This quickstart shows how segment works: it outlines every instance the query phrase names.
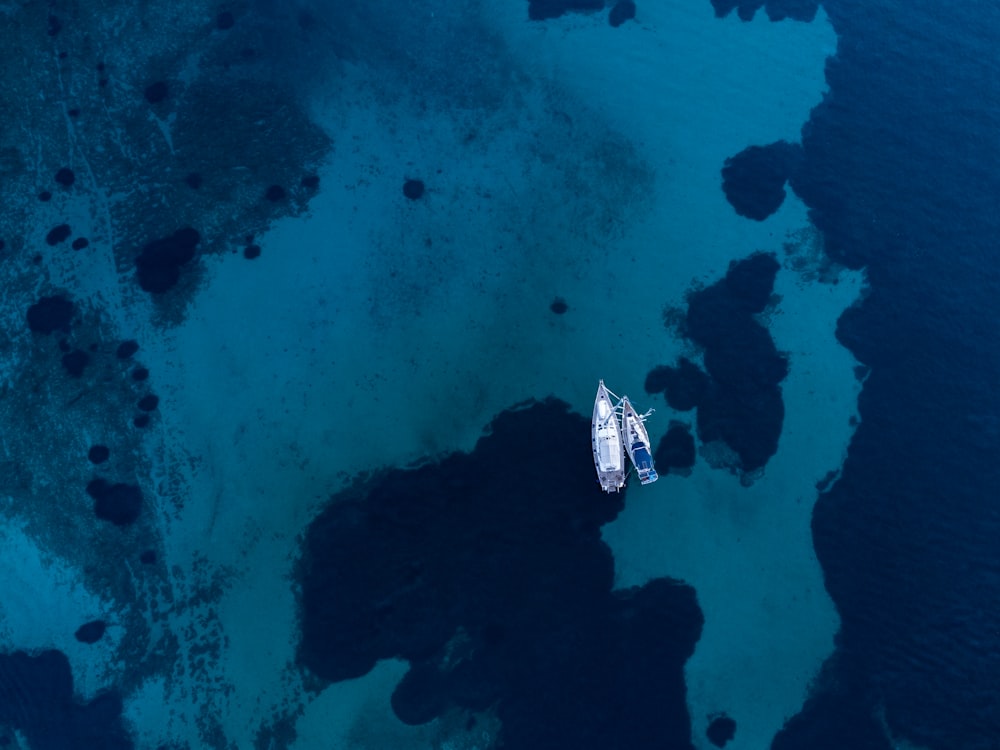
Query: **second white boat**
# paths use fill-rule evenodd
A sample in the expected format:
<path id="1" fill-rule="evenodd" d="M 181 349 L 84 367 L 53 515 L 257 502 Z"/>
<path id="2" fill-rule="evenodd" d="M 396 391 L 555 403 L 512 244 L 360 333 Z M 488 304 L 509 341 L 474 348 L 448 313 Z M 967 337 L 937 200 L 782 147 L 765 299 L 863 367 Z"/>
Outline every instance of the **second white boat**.
<path id="1" fill-rule="evenodd" d="M 644 421 L 651 411 L 641 415 L 637 413 L 626 395 L 621 399 L 621 430 L 627 452 L 640 480 L 641 484 L 649 484 L 658 480 L 658 475 L 655 469 L 650 447 L 650 441 Z"/>

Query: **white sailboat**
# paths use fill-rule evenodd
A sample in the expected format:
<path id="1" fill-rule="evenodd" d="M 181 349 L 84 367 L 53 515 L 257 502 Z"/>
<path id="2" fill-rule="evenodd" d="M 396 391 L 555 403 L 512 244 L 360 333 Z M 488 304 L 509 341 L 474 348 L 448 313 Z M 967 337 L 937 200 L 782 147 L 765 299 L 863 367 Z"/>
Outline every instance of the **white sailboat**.
<path id="1" fill-rule="evenodd" d="M 617 404 L 612 401 L 612 396 L 617 399 L 606 387 L 603 380 L 600 380 L 595 401 L 592 423 L 592 444 L 595 466 L 602 489 L 608 493 L 617 492 L 624 486 L 626 477 L 624 453 L 624 444 L 618 418 Z"/>
<path id="2" fill-rule="evenodd" d="M 647 430 L 644 423 L 646 417 L 653 412 L 651 410 L 641 415 L 637 413 L 626 395 L 621 400 L 621 430 L 629 457 L 637 473 L 642 484 L 649 484 L 658 480 L 658 475 L 655 469 L 650 447 L 650 442 Z"/>

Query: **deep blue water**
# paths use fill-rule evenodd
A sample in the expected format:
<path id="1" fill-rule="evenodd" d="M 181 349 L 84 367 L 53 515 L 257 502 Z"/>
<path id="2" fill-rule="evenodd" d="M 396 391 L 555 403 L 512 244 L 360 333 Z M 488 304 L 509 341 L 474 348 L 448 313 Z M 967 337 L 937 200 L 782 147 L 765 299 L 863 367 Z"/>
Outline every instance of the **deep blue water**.
<path id="1" fill-rule="evenodd" d="M 826 682 L 802 715 L 776 743 L 776 747 L 885 747 L 871 718 L 880 706 L 892 731 L 932 748 L 996 748 L 1000 742 L 1000 505 L 998 376 L 1000 372 L 998 230 L 1000 100 L 1000 66 L 992 50 L 1000 33 L 1000 9 L 991 4 L 885 3 L 825 3 L 839 38 L 838 55 L 828 64 L 829 95 L 804 130 L 804 170 L 794 187 L 807 202 L 834 258 L 868 271 L 872 295 L 840 319 L 837 336 L 871 370 L 860 399 L 861 421 L 840 481 L 817 503 L 813 525 L 816 548 L 844 626 Z"/>

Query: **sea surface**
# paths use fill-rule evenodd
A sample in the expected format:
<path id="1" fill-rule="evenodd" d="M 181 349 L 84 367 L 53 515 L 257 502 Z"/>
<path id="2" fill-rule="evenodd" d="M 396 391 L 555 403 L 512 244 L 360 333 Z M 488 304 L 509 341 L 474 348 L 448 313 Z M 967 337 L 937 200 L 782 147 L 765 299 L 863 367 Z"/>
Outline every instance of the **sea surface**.
<path id="1" fill-rule="evenodd" d="M 0 4 L 0 676 L 0 747 L 210 750 L 643 748 L 991 750 L 1000 746 L 1000 271 L 996 256 L 1000 225 L 1000 8 L 984 3 L 709 0 L 681 3 L 580 0 L 396 0 Z M 598 487 L 588 435 L 598 380 L 645 410 L 659 481 L 607 495 Z"/>

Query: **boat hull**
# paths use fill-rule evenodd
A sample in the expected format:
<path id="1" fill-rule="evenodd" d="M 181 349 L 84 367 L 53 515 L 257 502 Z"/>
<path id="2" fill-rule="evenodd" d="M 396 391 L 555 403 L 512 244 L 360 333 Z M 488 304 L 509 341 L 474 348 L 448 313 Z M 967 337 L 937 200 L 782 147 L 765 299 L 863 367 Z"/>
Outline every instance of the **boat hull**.
<path id="1" fill-rule="evenodd" d="M 625 448 L 615 404 L 611 399 L 611 395 L 601 379 L 595 400 L 592 424 L 592 444 L 595 466 L 601 487 L 606 492 L 619 492 L 624 485 L 626 477 Z"/>
<path id="2" fill-rule="evenodd" d="M 655 469 L 651 451 L 649 437 L 642 416 L 638 414 L 626 396 L 622 400 L 622 434 L 629 457 L 642 484 L 649 484 L 658 480 L 658 475 Z"/>

